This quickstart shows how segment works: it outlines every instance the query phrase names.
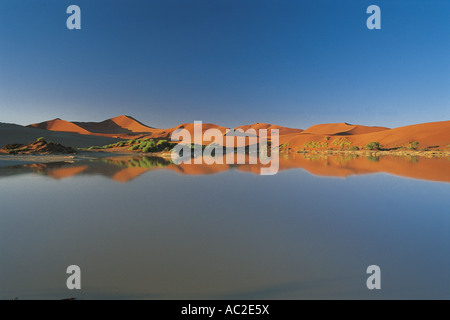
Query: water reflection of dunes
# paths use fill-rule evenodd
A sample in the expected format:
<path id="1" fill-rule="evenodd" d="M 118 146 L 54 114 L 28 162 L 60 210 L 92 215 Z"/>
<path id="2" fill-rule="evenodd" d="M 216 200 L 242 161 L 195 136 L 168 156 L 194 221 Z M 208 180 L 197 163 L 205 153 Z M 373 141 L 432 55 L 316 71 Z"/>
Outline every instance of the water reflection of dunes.
<path id="1" fill-rule="evenodd" d="M 407 156 L 403 157 L 393 156 L 365 156 L 353 154 L 331 154 L 295 153 L 287 155 L 281 154 L 278 163 L 280 172 L 295 169 L 303 169 L 314 175 L 330 177 L 346 177 L 354 175 L 360 175 L 378 173 L 384 173 L 411 178 L 445 182 L 450 182 L 450 158 L 431 158 Z M 66 162 L 28 165 L 4 168 L 0 171 L 0 176 L 32 172 L 46 175 L 56 179 L 61 179 L 81 175 L 102 175 L 119 182 L 128 182 L 147 172 L 162 169 L 170 170 L 182 175 L 211 175 L 234 169 L 241 172 L 260 174 L 261 168 L 270 166 L 259 163 L 249 164 L 253 160 L 247 154 L 240 164 L 229 165 L 225 164 L 185 164 L 175 165 L 169 160 L 157 157 L 117 157 L 75 162 Z"/>

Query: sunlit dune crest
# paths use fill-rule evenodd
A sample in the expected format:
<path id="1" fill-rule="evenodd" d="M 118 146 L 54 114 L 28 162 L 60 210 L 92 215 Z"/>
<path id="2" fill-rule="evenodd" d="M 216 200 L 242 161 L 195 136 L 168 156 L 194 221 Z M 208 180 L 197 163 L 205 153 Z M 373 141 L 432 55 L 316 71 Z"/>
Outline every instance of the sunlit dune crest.
<path id="1" fill-rule="evenodd" d="M 120 115 L 122 116 L 115 117 L 109 120 L 121 127 L 129 130 L 134 133 L 151 132 L 155 129 L 143 124 L 137 120 L 130 116 Z"/>

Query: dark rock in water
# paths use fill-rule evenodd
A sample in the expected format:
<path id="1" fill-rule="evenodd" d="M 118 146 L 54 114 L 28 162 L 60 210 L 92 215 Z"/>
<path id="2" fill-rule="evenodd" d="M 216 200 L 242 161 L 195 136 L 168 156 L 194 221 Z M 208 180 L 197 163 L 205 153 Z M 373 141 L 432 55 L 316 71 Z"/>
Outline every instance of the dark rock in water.
<path id="1" fill-rule="evenodd" d="M 28 145 L 14 143 L 5 145 L 0 151 L 1 153 L 16 154 L 67 154 L 76 153 L 77 151 L 70 147 L 66 147 L 58 143 L 48 142 L 42 139 L 38 139 L 37 141 L 27 144 Z"/>

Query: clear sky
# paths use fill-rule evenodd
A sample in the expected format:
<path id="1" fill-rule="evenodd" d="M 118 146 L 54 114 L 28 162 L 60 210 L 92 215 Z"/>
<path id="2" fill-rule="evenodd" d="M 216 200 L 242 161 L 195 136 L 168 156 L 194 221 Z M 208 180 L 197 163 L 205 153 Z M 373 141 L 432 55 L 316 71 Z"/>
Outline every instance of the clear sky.
<path id="1" fill-rule="evenodd" d="M 394 127 L 417 123 L 450 119 L 450 0 L 304 0 L 147 0 L 94 0 L 0 0 L 0 122 L 27 124 L 58 118 L 73 121 L 99 121 L 122 114 L 131 115 L 149 125 L 157 127 L 171 127 L 180 123 L 200 120 L 231 127 L 258 122 L 265 122 L 304 129 L 318 123 L 343 122 Z M 71 3 L 81 7 L 81 30 L 68 30 L 66 26 L 66 9 Z M 376 3 L 381 9 L 381 30 L 368 30 L 366 7 Z"/>

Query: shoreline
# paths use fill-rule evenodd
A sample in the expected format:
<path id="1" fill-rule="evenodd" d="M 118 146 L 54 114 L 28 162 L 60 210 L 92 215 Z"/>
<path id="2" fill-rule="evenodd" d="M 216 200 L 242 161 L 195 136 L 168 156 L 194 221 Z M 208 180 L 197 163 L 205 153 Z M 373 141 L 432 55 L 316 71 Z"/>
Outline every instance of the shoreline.
<path id="1" fill-rule="evenodd" d="M 0 154 L 0 167 L 7 167 L 30 164 L 40 163 L 63 162 L 72 162 L 86 160 L 91 160 L 112 157 L 157 157 L 165 159 L 171 159 L 171 152 L 145 153 L 120 150 L 118 151 L 106 151 L 82 151 L 75 154 L 23 154 L 16 155 Z M 337 155 L 339 154 L 377 157 L 388 156 L 403 157 L 408 156 L 432 158 L 450 158 L 450 151 L 426 151 L 404 150 L 399 151 L 371 150 L 357 150 L 353 151 L 345 150 L 302 150 L 298 151 L 286 150 L 280 150 L 280 156 L 299 154 Z"/>
<path id="2" fill-rule="evenodd" d="M 75 154 L 19 154 L 13 155 L 0 153 L 0 167 L 7 167 L 41 163 L 64 162 L 73 162 L 87 160 L 91 160 L 115 157 L 146 157 L 144 156 L 153 157 L 157 157 L 165 159 L 171 159 L 171 154 L 166 152 L 150 153 L 144 153 L 119 150 L 121 151 L 80 151 Z"/>
<path id="3" fill-rule="evenodd" d="M 108 152 L 96 152 L 84 151 L 73 154 L 22 154 L 14 155 L 4 154 L 0 154 L 0 167 L 20 166 L 21 165 L 42 163 L 63 162 L 72 162 L 86 160 L 91 160 L 120 155 L 126 156 L 126 154 L 120 154 Z"/>

